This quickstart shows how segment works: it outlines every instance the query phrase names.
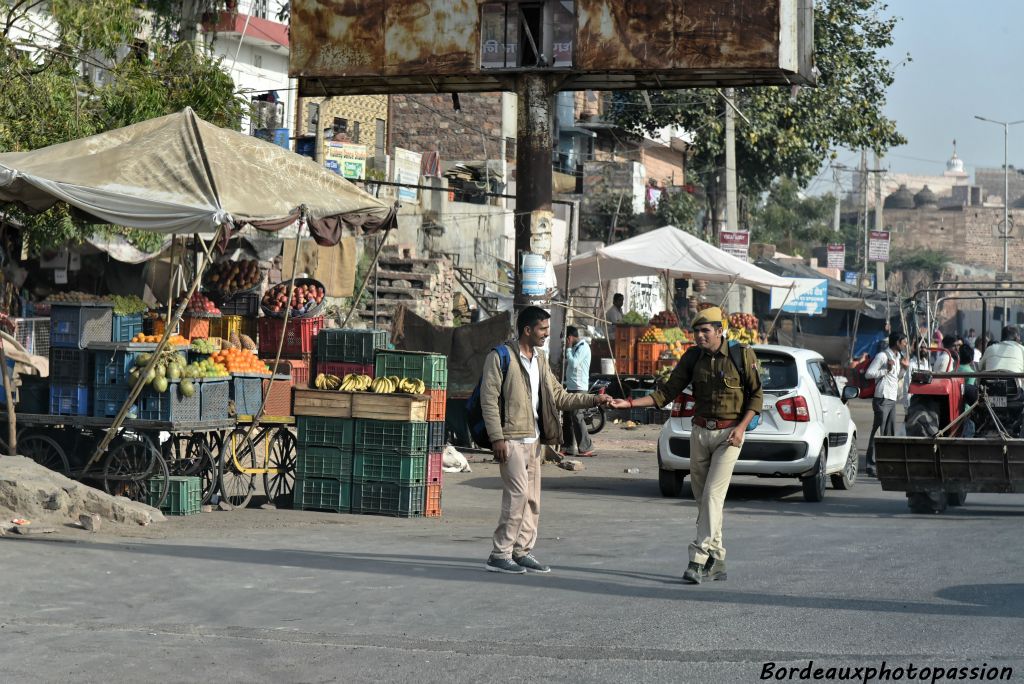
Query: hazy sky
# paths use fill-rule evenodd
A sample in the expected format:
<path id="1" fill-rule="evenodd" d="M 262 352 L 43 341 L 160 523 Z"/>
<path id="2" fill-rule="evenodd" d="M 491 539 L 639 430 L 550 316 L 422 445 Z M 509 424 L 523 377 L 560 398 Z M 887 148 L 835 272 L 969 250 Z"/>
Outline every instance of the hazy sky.
<path id="1" fill-rule="evenodd" d="M 888 12 L 902 18 L 895 30 L 893 47 L 886 54 L 895 65 L 903 61 L 908 52 L 912 61 L 896 68 L 896 79 L 889 92 L 886 114 L 895 119 L 908 144 L 892 150 L 883 164 L 894 172 L 941 174 L 951 153 L 953 138 L 957 140 L 959 157 L 964 160 L 967 172 L 973 175 L 974 167 L 1000 167 L 1003 160 L 1003 127 L 973 119 L 977 115 L 1001 121 L 1024 120 L 1024 0 L 890 0 Z M 1009 164 L 1024 167 L 1024 123 L 1010 128 Z M 844 152 L 838 161 L 856 165 L 860 155 Z"/>

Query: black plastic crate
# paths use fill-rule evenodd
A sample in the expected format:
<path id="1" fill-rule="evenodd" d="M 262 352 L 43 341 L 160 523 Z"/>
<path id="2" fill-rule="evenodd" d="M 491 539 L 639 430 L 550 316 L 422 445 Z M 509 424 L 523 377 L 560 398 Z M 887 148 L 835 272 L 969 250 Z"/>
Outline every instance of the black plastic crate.
<path id="1" fill-rule="evenodd" d="M 49 413 L 55 415 L 88 416 L 90 407 L 90 389 L 88 385 L 65 384 L 50 384 L 50 396 Z"/>
<path id="2" fill-rule="evenodd" d="M 49 375 L 52 382 L 60 384 L 89 384 L 91 375 L 90 370 L 90 353 L 86 350 L 55 347 L 51 347 L 49 358 Z"/>
<path id="3" fill-rule="evenodd" d="M 20 413 L 45 414 L 49 413 L 50 389 L 50 379 L 38 376 L 21 375 L 18 396 L 17 411 Z"/>
<path id="4" fill-rule="evenodd" d="M 139 396 L 137 404 L 138 419 L 171 422 L 195 422 L 200 420 L 201 416 L 200 407 L 201 403 L 199 387 L 190 398 L 180 392 L 180 381 L 170 381 L 167 392 L 158 393 L 150 387 L 145 388 Z"/>
<path id="5" fill-rule="evenodd" d="M 233 315 L 251 317 L 257 317 L 260 312 L 260 307 L 261 295 L 255 292 L 246 292 L 231 297 L 224 300 L 219 303 L 218 307 L 223 315 Z"/>
<path id="6" fill-rule="evenodd" d="M 92 412 L 93 417 L 108 417 L 112 418 L 117 415 L 131 391 L 131 386 L 97 386 L 93 390 L 94 394 Z M 127 417 L 132 418 L 138 418 L 137 401 L 129 409 Z"/>
<path id="7" fill-rule="evenodd" d="M 230 384 L 228 377 L 220 378 L 206 378 L 198 381 L 201 415 L 203 420 L 214 421 L 227 420 L 229 416 Z"/>
<path id="8" fill-rule="evenodd" d="M 428 451 L 435 451 L 444 449 L 446 442 L 446 425 L 445 421 L 433 421 L 428 423 Z"/>
<path id="9" fill-rule="evenodd" d="M 374 360 L 374 354 L 376 349 L 386 349 L 389 343 L 389 332 L 382 330 L 350 329 L 323 329 L 318 333 L 316 351 L 318 361 L 351 363 L 360 364 L 372 364 Z"/>
<path id="10" fill-rule="evenodd" d="M 306 477 L 296 474 L 293 493 L 293 507 L 298 510 L 327 510 L 347 513 L 352 510 L 352 483 L 331 478 L 320 478 Z"/>
<path id="11" fill-rule="evenodd" d="M 118 342 L 129 342 L 138 334 L 143 333 L 143 318 L 141 314 L 134 314 L 122 315 L 114 314 L 112 320 L 112 328 L 111 341 Z"/>
<path id="12" fill-rule="evenodd" d="M 352 512 L 359 513 L 409 517 L 422 515 L 425 501 L 425 485 L 403 485 L 379 482 L 353 482 L 351 496 Z"/>
<path id="13" fill-rule="evenodd" d="M 50 341 L 51 347 L 59 347 L 77 349 L 84 348 L 91 342 L 107 342 L 111 341 L 113 312 L 111 305 L 81 304 L 54 304 L 51 308 L 51 330 Z"/>

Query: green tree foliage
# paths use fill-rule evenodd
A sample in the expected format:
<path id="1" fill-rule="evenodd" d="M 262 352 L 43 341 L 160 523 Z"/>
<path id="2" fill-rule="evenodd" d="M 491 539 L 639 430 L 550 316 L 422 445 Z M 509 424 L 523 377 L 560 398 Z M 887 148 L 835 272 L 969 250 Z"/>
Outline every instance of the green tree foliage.
<path id="1" fill-rule="evenodd" d="M 193 26 L 204 13 L 216 11 L 226 0 L 20 0 L 0 0 L 0 83 L 4 84 L 0 105 L 0 152 L 30 150 L 91 135 L 192 107 L 199 116 L 218 125 L 236 128 L 247 110 L 232 81 L 209 51 L 194 43 L 178 39 L 184 28 Z M 63 205 L 40 214 L 30 215 L 17 209 L 5 209 L 25 226 L 23 235 L 32 253 L 62 245 L 79 243 L 98 229 Z M 105 227 L 147 250 L 159 246 L 159 239 L 122 227 Z M 100 69 L 106 73 L 101 82 L 93 76 Z"/>
<path id="2" fill-rule="evenodd" d="M 751 241 L 775 244 L 780 251 L 789 254 L 808 256 L 811 249 L 835 237 L 832 222 L 834 207 L 834 199 L 832 195 L 817 197 L 804 197 L 794 180 L 783 177 L 774 182 L 764 203 L 753 210 L 751 218 Z"/>
<path id="3" fill-rule="evenodd" d="M 763 87 L 737 88 L 734 102 L 749 122 L 737 117 L 737 167 L 739 191 L 752 198 L 762 194 L 777 177 L 791 177 L 801 188 L 814 176 L 836 147 L 867 148 L 881 152 L 906 142 L 893 121 L 883 114 L 887 88 L 893 83 L 893 65 L 879 53 L 893 43 L 893 29 L 899 19 L 881 17 L 887 7 L 878 0 L 819 0 L 814 6 L 815 62 L 818 71 L 817 88 Z M 720 93 L 712 89 L 683 90 L 640 93 L 615 93 L 609 117 L 626 130 L 650 134 L 666 126 L 679 126 L 695 134 L 688 169 L 708 190 L 709 201 L 714 203 L 717 171 L 724 163 L 724 101 Z"/>
<path id="4" fill-rule="evenodd" d="M 665 192 L 659 201 L 656 211 L 659 226 L 672 225 L 692 234 L 700 236 L 701 232 L 697 223 L 697 218 L 702 207 L 694 195 L 687 191 Z"/>

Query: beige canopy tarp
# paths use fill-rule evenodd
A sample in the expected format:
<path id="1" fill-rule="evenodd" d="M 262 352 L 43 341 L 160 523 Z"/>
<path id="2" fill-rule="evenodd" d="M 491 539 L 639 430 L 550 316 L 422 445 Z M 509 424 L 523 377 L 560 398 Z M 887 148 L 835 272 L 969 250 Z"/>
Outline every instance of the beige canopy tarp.
<path id="1" fill-rule="evenodd" d="M 220 224 L 232 223 L 237 227 L 248 223 L 265 230 L 277 230 L 297 220 L 300 206 L 306 206 L 309 228 L 318 243 L 331 246 L 339 241 L 344 225 L 367 233 L 394 225 L 396 209 L 361 190 L 346 179 L 293 152 L 257 138 L 215 126 L 197 117 L 190 107 L 181 112 L 93 136 L 32 151 L 0 154 L 0 203 L 15 203 L 35 213 L 64 201 L 98 221 L 165 233 L 213 233 Z"/>

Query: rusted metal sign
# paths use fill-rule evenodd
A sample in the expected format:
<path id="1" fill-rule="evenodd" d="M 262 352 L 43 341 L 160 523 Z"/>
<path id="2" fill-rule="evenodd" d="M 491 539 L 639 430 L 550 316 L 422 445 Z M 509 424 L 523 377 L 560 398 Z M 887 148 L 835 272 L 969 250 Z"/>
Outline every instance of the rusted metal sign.
<path id="1" fill-rule="evenodd" d="M 650 89 L 696 86 L 812 83 L 812 4 L 805 0 L 535 0 L 291 0 L 291 75 L 299 79 L 301 96 L 371 93 L 452 92 L 512 90 L 515 75 L 525 72 L 550 73 L 563 79 L 559 89 Z"/>

